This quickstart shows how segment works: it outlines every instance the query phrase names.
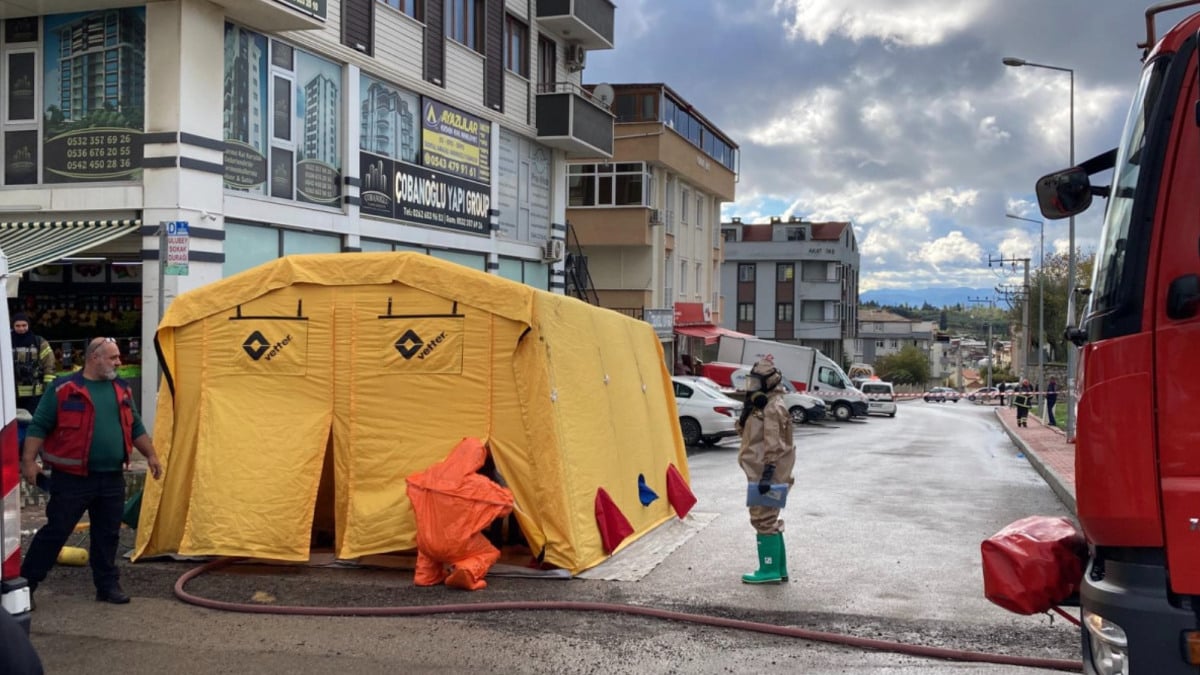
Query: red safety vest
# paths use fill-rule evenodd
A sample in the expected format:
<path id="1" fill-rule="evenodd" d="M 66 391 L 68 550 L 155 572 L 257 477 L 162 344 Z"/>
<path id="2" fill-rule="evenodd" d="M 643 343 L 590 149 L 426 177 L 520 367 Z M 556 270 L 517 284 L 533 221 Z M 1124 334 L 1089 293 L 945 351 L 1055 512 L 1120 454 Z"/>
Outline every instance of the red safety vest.
<path id="1" fill-rule="evenodd" d="M 95 409 L 81 372 L 75 374 L 56 384 L 54 388 L 57 401 L 57 422 L 45 440 L 41 458 L 56 471 L 82 476 L 88 474 L 88 464 L 95 420 Z M 132 390 L 126 381 L 118 379 L 113 381 L 118 403 L 121 425 L 124 435 L 125 464 L 129 462 L 134 420 Z"/>

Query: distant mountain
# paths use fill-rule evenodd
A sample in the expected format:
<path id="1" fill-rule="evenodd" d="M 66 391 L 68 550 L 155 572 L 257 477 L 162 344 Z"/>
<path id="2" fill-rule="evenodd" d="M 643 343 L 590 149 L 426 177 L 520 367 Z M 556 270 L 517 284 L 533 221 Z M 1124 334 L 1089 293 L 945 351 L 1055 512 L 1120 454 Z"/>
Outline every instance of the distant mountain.
<path id="1" fill-rule="evenodd" d="M 881 305 L 901 306 L 906 305 L 919 308 L 926 303 L 935 307 L 945 307 L 960 304 L 965 307 L 974 304 L 970 301 L 994 298 L 999 302 L 994 289 L 986 288 L 952 287 L 930 287 L 919 289 L 883 289 L 860 293 L 860 302 L 875 302 Z"/>

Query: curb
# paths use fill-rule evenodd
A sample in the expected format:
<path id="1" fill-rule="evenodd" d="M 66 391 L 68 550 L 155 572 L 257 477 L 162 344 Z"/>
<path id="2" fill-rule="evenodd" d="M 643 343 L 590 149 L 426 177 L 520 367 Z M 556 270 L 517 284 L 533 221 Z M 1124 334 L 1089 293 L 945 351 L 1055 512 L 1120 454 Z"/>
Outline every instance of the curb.
<path id="1" fill-rule="evenodd" d="M 1077 516 L 1077 508 L 1076 499 L 1064 480 L 1054 469 L 1046 465 L 1042 460 L 1005 420 L 998 409 L 994 412 L 998 420 L 1012 441 L 1023 453 L 1033 467 L 1043 478 L 1055 493 L 1063 504 L 1068 508 L 1073 515 Z"/>

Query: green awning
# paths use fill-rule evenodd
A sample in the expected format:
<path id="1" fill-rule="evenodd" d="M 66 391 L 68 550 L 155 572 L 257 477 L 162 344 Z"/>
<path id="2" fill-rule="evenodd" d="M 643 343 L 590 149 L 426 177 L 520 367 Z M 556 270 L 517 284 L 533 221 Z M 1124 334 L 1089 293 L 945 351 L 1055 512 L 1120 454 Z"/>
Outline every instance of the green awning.
<path id="1" fill-rule="evenodd" d="M 10 274 L 18 274 L 140 231 L 141 219 L 124 220 L 84 220 L 17 222 L 0 222 L 0 248 L 8 259 Z"/>

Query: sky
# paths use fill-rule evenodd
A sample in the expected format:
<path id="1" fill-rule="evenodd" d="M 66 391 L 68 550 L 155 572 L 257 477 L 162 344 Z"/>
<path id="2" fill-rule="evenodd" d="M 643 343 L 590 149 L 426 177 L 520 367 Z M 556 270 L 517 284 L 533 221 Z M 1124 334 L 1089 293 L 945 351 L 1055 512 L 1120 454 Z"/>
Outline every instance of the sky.
<path id="1" fill-rule="evenodd" d="M 1075 163 L 1116 147 L 1140 75 L 1146 0 L 617 0 L 614 49 L 589 52 L 584 83 L 665 83 L 740 146 L 741 159 L 735 201 L 724 204 L 721 218 L 765 223 L 770 216 L 853 222 L 861 255 L 860 291 L 964 286 L 981 289 L 1014 282 L 1011 272 L 987 266 L 989 257 L 1028 257 L 1038 266 L 1041 217 L 1032 188 L 1038 177 L 1070 165 L 1071 75 L 1053 69 L 1003 66 L 1005 56 L 1074 70 Z M 1098 200 L 1075 224 L 1077 248 L 1086 256 L 1097 248 L 1104 200 Z M 1069 236 L 1067 219 L 1044 224 L 1045 253 L 1067 252 Z M 1190 12 L 1177 9 L 1158 18 L 1158 36 Z M 1006 219 L 1007 213 L 1040 222 Z"/>

